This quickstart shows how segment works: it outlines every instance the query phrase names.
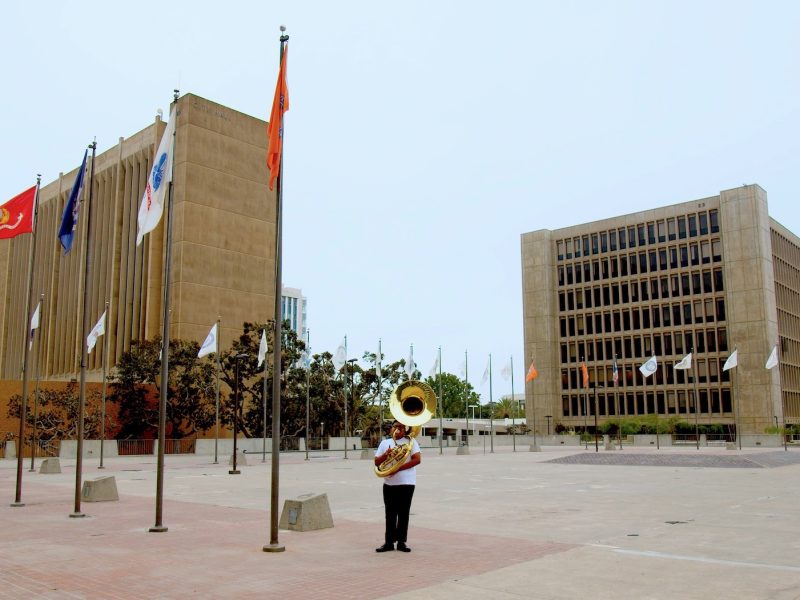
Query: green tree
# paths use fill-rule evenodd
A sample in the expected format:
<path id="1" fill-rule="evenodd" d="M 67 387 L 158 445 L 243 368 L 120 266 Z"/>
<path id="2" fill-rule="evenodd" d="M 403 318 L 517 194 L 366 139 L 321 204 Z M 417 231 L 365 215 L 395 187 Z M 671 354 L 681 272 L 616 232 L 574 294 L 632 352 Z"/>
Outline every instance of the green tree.
<path id="1" fill-rule="evenodd" d="M 431 386 L 438 397 L 440 393 L 440 380 L 441 382 L 441 395 L 440 404 L 442 408 L 442 417 L 447 418 L 455 418 L 459 417 L 466 418 L 468 407 L 474 404 L 479 404 L 479 395 L 473 390 L 472 385 L 453 374 L 443 372 L 432 377 L 428 377 L 425 381 Z"/>

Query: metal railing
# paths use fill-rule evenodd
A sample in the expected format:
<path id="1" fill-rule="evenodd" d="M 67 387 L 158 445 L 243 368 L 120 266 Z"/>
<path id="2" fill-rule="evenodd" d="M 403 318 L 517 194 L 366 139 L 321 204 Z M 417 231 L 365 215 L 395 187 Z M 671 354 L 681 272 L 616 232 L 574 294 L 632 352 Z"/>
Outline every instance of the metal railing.
<path id="1" fill-rule="evenodd" d="M 121 440 L 117 440 L 118 450 L 118 456 L 124 456 L 150 455 L 154 454 L 155 444 L 155 440 L 151 439 L 123 439 Z"/>

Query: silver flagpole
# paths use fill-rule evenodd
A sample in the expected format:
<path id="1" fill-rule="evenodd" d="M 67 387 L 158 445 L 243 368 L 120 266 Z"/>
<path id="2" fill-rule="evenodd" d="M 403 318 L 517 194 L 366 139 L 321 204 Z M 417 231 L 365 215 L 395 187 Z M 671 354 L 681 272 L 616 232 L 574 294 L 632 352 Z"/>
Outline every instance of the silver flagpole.
<path id="1" fill-rule="evenodd" d="M 219 422 L 220 394 L 220 370 L 221 372 L 220 356 L 219 339 L 221 320 L 221 315 L 218 315 L 217 324 L 216 342 L 217 346 L 216 358 L 215 362 L 216 366 L 215 415 L 215 433 L 214 456 L 214 464 L 218 464 Z"/>
<path id="2" fill-rule="evenodd" d="M 162 326 L 162 348 L 161 383 L 159 407 L 158 449 L 157 464 L 156 499 L 155 523 L 148 532 L 165 532 L 169 529 L 163 525 L 164 454 L 166 419 L 166 409 L 168 398 L 168 377 L 169 371 L 170 309 L 171 269 L 172 245 L 172 235 L 174 200 L 174 161 L 177 131 L 177 122 L 173 132 L 173 151 L 172 170 L 173 174 L 170 178 L 168 193 L 168 209 L 167 213 L 164 286 Z M 176 104 L 175 119 L 179 118 L 177 107 L 179 90 L 174 90 L 174 100 Z"/>
<path id="3" fill-rule="evenodd" d="M 104 337 L 102 361 L 102 396 L 101 415 L 102 419 L 101 424 L 100 453 L 100 464 L 97 468 L 104 469 L 104 447 L 105 433 L 106 413 L 107 377 L 107 365 L 108 343 L 109 334 L 108 331 L 104 331 Z M 106 300 L 104 315 L 104 330 L 107 328 L 108 320 L 109 302 Z"/>
<path id="4" fill-rule="evenodd" d="M 283 147 L 281 144 L 281 157 L 276 186 L 276 219 L 274 313 L 272 416 L 271 473 L 270 516 L 270 543 L 261 547 L 264 552 L 282 552 L 286 549 L 278 540 L 279 516 L 278 506 L 279 498 L 280 433 L 281 418 L 280 420 L 281 398 L 280 382 L 281 378 L 282 316 L 281 306 L 282 284 L 282 203 L 283 181 Z M 280 25 L 280 63 L 282 67 L 289 36 L 285 34 L 285 27 Z M 284 141 L 283 115 L 281 110 L 280 136 Z"/>
<path id="5" fill-rule="evenodd" d="M 37 179 L 34 203 L 34 222 L 31 242 L 32 246 L 30 255 L 28 288 L 26 293 L 24 325 L 25 329 L 23 340 L 22 392 L 20 410 L 20 420 L 16 451 L 17 459 L 15 501 L 9 505 L 13 507 L 21 507 L 25 505 L 21 500 L 25 422 L 27 418 L 27 394 L 29 347 L 29 333 L 31 306 L 32 291 L 36 250 L 36 224 L 38 213 L 38 204 L 41 175 L 37 175 Z"/>
<path id="6" fill-rule="evenodd" d="M 38 402 L 40 371 L 41 345 L 41 331 L 38 336 L 40 341 L 36 346 L 35 358 L 36 360 L 36 370 L 34 396 L 33 428 L 32 439 L 31 464 L 29 471 L 34 473 L 35 469 L 35 458 L 38 448 L 37 428 L 38 416 Z M 41 315 L 44 311 L 44 303 L 45 295 L 43 292 L 40 296 L 39 311 L 40 309 L 40 325 L 36 328 L 41 329 Z M 31 344 L 35 341 L 32 337 Z"/>
<path id="7" fill-rule="evenodd" d="M 439 408 L 440 422 L 439 427 L 440 435 L 439 437 L 440 455 L 443 454 L 443 439 L 444 435 L 443 426 L 443 397 L 442 388 L 443 390 L 442 378 L 441 346 L 439 346 L 438 351 L 439 380 Z"/>
<path id="8" fill-rule="evenodd" d="M 268 385 L 267 381 L 268 377 L 268 362 L 265 354 L 264 361 L 263 386 L 262 393 L 262 462 L 266 462 L 266 430 L 267 408 L 267 403 Z M 266 339 L 266 329 L 263 334 Z"/>
<path id="9" fill-rule="evenodd" d="M 515 417 L 517 409 L 516 400 L 514 394 L 514 386 L 513 363 L 513 356 L 510 357 L 511 373 L 511 386 L 512 394 L 511 396 L 513 408 L 512 413 L 512 440 L 513 452 L 516 452 L 516 428 Z"/>
<path id="10" fill-rule="evenodd" d="M 92 246 L 91 241 L 91 220 L 93 204 L 93 181 L 95 166 L 96 140 L 89 146 L 92 150 L 92 158 L 89 182 L 89 193 L 86 222 L 86 240 L 83 288 L 83 309 L 80 329 L 81 335 L 80 339 L 81 349 L 80 386 L 77 431 L 76 468 L 74 498 L 74 510 L 69 516 L 73 518 L 81 518 L 85 516 L 81 511 L 82 475 L 86 380 L 86 372 L 88 355 L 86 341 L 88 334 L 87 328 L 89 321 L 90 304 L 88 298 L 91 280 Z"/>

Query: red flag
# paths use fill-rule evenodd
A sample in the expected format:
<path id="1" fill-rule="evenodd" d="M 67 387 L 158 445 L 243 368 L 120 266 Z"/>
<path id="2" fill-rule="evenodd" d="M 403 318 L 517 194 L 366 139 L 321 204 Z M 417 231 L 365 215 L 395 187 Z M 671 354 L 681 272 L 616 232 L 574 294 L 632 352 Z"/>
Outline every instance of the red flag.
<path id="1" fill-rule="evenodd" d="M 587 368 L 585 364 L 586 363 L 581 363 L 580 368 L 582 375 L 583 383 L 583 387 L 588 389 L 589 385 L 589 376 Z"/>
<path id="2" fill-rule="evenodd" d="M 526 382 L 528 382 L 532 381 L 538 376 L 538 372 L 535 367 L 533 360 L 526 376 Z"/>
<path id="3" fill-rule="evenodd" d="M 272 190 L 279 174 L 282 155 L 283 129 L 283 114 L 289 110 L 289 97 L 286 79 L 286 64 L 288 49 L 287 47 L 283 54 L 271 112 L 267 130 L 268 136 L 267 165 L 270 171 L 269 182 L 269 189 Z"/>
<path id="4" fill-rule="evenodd" d="M 0 239 L 8 239 L 24 233 L 31 233 L 33 229 L 33 221 L 34 205 L 36 193 L 36 186 L 33 186 L 10 200 L 0 207 Z"/>

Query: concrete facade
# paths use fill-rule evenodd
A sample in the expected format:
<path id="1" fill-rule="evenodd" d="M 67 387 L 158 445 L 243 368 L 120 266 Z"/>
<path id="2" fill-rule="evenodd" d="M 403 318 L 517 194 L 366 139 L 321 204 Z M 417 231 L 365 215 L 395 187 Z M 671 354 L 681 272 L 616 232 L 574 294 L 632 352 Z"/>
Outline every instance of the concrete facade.
<path id="1" fill-rule="evenodd" d="M 170 337 L 202 342 L 214 322 L 221 316 L 220 346 L 223 350 L 240 333 L 243 321 L 267 322 L 274 310 L 275 196 L 267 187 L 266 148 L 266 122 L 188 93 L 178 100 L 174 170 L 171 310 Z M 32 377 L 38 368 L 42 380 L 68 380 L 76 377 L 80 370 L 82 278 L 89 208 L 91 212 L 92 260 L 89 287 L 91 327 L 110 302 L 106 333 L 88 360 L 88 379 L 101 379 L 102 344 L 108 343 L 108 365 L 114 365 L 135 339 L 153 339 L 161 334 L 167 210 L 158 227 L 136 247 L 137 214 L 154 153 L 166 125 L 157 116 L 153 124 L 96 156 L 90 207 L 87 183 L 72 252 L 64 256 L 57 237 L 61 214 L 78 170 L 59 175 L 58 180 L 41 185 L 32 306 L 45 294 L 40 327 L 31 358 Z M 25 235 L 0 244 L 0 353 L 0 378 L 19 378 L 22 365 L 22 351 L 29 317 L 25 304 L 28 266 L 33 236 Z"/>
<path id="2" fill-rule="evenodd" d="M 526 366 L 534 361 L 540 376 L 526 385 L 526 416 L 539 433 L 547 430 L 546 416 L 568 428 L 593 426 L 595 411 L 600 422 L 630 416 L 659 415 L 693 423 L 729 425 L 746 434 L 762 434 L 770 425 L 800 422 L 798 351 L 800 334 L 800 239 L 769 217 L 766 192 L 755 184 L 721 192 L 716 196 L 552 231 L 540 230 L 521 235 L 525 353 Z M 655 354 L 659 367 L 653 377 L 643 378 L 638 367 Z M 779 339 L 780 367 L 768 371 L 764 363 Z M 693 355 L 692 368 L 683 372 L 672 367 L 691 351 Z M 724 363 L 733 350 L 738 350 L 738 368 L 723 371 Z M 584 386 L 580 364 L 586 364 L 590 385 Z M 615 386 L 612 368 L 616 360 L 619 378 Z"/>

